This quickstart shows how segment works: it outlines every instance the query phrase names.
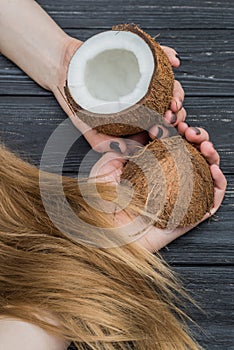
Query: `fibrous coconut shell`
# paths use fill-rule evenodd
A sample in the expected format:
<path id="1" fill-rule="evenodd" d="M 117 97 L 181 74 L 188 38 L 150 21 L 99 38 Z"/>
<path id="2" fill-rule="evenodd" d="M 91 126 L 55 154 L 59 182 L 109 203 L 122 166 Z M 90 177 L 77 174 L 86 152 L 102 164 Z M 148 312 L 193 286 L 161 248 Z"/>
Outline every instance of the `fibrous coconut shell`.
<path id="1" fill-rule="evenodd" d="M 167 56 L 159 44 L 148 34 L 141 29 L 135 24 L 122 24 L 111 27 L 113 30 L 117 30 L 130 31 L 140 36 L 149 46 L 152 52 L 155 59 L 155 70 L 149 87 L 148 92 L 140 102 L 140 103 L 152 110 L 162 115 L 169 109 L 173 94 L 174 76 L 171 64 Z"/>
<path id="2" fill-rule="evenodd" d="M 173 93 L 174 76 L 171 65 L 167 56 L 157 42 L 149 35 L 142 30 L 135 24 L 121 24 L 113 27 L 112 29 L 116 31 L 129 31 L 138 35 L 148 44 L 153 54 L 155 65 L 154 72 L 152 76 L 148 91 L 144 97 L 135 105 L 120 112 L 111 114 L 98 114 L 82 109 L 71 96 L 68 84 L 64 88 L 67 101 L 72 111 L 84 122 L 99 132 L 109 135 L 118 136 L 124 136 L 137 133 L 143 130 L 147 130 L 158 122 L 158 115 L 163 115 L 170 107 L 170 103 L 172 99 Z"/>
<path id="3" fill-rule="evenodd" d="M 153 217 L 155 226 L 162 229 L 169 228 L 184 227 L 197 224 L 212 207 L 214 192 L 213 182 L 208 164 L 205 159 L 197 149 L 183 138 L 177 135 L 166 139 L 156 139 L 144 147 L 138 148 L 124 167 L 120 182 L 126 184 L 126 180 L 130 186 L 131 185 L 134 191 L 133 197 L 137 199 L 138 205 Z"/>

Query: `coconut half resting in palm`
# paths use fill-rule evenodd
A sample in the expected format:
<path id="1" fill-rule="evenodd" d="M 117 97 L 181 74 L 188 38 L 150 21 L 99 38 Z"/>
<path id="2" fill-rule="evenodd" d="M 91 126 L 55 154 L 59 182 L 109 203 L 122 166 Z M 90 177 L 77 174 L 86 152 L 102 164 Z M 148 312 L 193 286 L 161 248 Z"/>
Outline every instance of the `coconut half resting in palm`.
<path id="1" fill-rule="evenodd" d="M 170 62 L 158 43 L 135 25 L 117 25 L 111 30 L 96 35 L 84 42 L 74 55 L 68 68 L 67 83 L 65 90 L 69 104 L 74 112 L 87 124 L 101 132 L 109 135 L 118 136 L 130 135 L 149 128 L 157 123 L 156 113 L 163 115 L 169 107 L 173 92 L 174 77 Z M 151 109 L 155 113 L 150 113 Z"/>
<path id="2" fill-rule="evenodd" d="M 136 197 L 140 207 L 146 211 L 153 220 L 156 227 L 163 229 L 174 229 L 177 227 L 185 227 L 197 224 L 212 207 L 214 193 L 213 182 L 208 164 L 199 151 L 182 137 L 178 135 L 163 139 L 156 139 L 144 147 L 139 147 L 124 167 L 121 178 L 121 183 L 129 183 L 133 190 L 133 198 Z"/>
<path id="3" fill-rule="evenodd" d="M 68 103 L 75 114 L 88 125 L 100 132 L 115 136 L 126 136 L 148 129 L 161 121 L 161 116 L 169 109 L 173 91 L 174 77 L 171 65 L 167 56 L 155 40 L 135 25 L 124 25 L 114 26 L 112 31 L 103 32 L 88 39 L 76 52 L 70 62 L 65 90 Z M 125 164 L 121 178 L 121 183 L 126 183 L 133 188 L 133 196 L 137 196 L 139 206 L 145 209 L 154 220 L 155 227 L 166 228 L 182 227 L 196 224 L 212 208 L 214 192 L 213 182 L 207 162 L 197 149 L 180 136 L 176 135 L 162 140 L 157 139 L 145 146 L 137 149 L 130 160 Z"/>

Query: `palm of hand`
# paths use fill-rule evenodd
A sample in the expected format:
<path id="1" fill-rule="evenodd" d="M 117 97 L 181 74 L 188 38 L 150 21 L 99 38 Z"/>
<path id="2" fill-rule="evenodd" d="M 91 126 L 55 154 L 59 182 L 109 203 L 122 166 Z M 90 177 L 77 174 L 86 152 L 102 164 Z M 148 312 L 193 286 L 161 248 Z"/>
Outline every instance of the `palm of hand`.
<path id="1" fill-rule="evenodd" d="M 94 165 L 90 173 L 89 177 L 89 181 L 98 182 L 103 182 L 107 183 L 116 184 L 120 183 L 120 179 L 123 167 L 123 165 L 125 162 L 124 158 L 119 154 L 114 152 L 109 152 L 105 154 L 104 154 L 100 160 Z"/>

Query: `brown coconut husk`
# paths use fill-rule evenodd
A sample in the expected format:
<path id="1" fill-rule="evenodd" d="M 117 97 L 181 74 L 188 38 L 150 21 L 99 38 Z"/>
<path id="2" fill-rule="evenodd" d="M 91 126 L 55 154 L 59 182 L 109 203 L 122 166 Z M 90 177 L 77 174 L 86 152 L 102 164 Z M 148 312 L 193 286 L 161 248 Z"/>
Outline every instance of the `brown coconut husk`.
<path id="1" fill-rule="evenodd" d="M 135 24 L 121 24 L 112 27 L 113 30 L 118 31 L 129 31 L 138 35 L 148 44 L 153 54 L 155 61 L 155 70 L 153 74 L 151 82 L 149 87 L 148 92 L 139 103 L 158 113 L 162 115 L 169 109 L 173 94 L 174 76 L 171 64 L 167 56 L 159 44 L 148 34 L 141 29 Z"/>
<path id="2" fill-rule="evenodd" d="M 204 216 L 212 208 L 214 192 L 213 182 L 208 164 L 205 159 L 197 149 L 183 138 L 178 135 L 170 138 L 160 140 L 156 139 L 144 147 L 139 148 L 125 165 L 123 171 L 121 178 L 121 183 L 125 183 L 129 181 L 134 190 L 133 196 L 137 201 L 140 208 L 145 210 L 154 221 L 155 226 L 162 229 L 169 228 L 184 227 L 193 225 L 200 221 Z"/>
<path id="3" fill-rule="evenodd" d="M 118 113 L 110 114 L 99 114 L 90 112 L 82 109 L 71 96 L 67 83 L 64 89 L 68 104 L 74 113 L 84 122 L 99 132 L 109 135 L 116 136 L 123 136 L 135 134 L 143 130 L 147 130 L 158 122 L 158 115 L 156 114 L 163 115 L 169 109 L 173 94 L 174 76 L 171 65 L 167 56 L 156 41 L 149 35 L 142 30 L 135 24 L 121 24 L 112 27 L 112 29 L 116 31 L 130 31 L 140 36 L 149 46 L 153 54 L 155 62 L 155 68 L 149 87 L 148 92 L 136 105 Z"/>

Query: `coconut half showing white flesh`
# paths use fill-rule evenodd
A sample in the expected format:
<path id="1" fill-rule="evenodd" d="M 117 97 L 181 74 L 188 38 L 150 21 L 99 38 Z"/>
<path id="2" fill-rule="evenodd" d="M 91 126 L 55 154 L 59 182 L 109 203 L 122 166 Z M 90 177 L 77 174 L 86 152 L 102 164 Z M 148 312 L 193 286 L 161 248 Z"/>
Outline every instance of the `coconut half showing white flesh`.
<path id="1" fill-rule="evenodd" d="M 104 114 L 117 113 L 135 104 L 139 101 L 147 94 L 149 87 L 155 68 L 155 60 L 148 44 L 139 36 L 131 32 L 123 31 L 107 31 L 96 35 L 87 40 L 75 53 L 69 65 L 67 82 L 70 93 L 75 102 L 83 109 L 93 113 Z"/>
<path id="2" fill-rule="evenodd" d="M 116 25 L 112 30 L 95 35 L 83 43 L 75 53 L 70 62 L 68 69 L 67 81 L 64 90 L 71 111 L 87 124 L 99 132 L 115 136 L 121 136 L 134 134 L 143 130 L 147 130 L 156 123 L 157 118 L 165 113 L 171 102 L 174 80 L 174 75 L 168 58 L 158 43 L 149 35 L 133 24 Z"/>

